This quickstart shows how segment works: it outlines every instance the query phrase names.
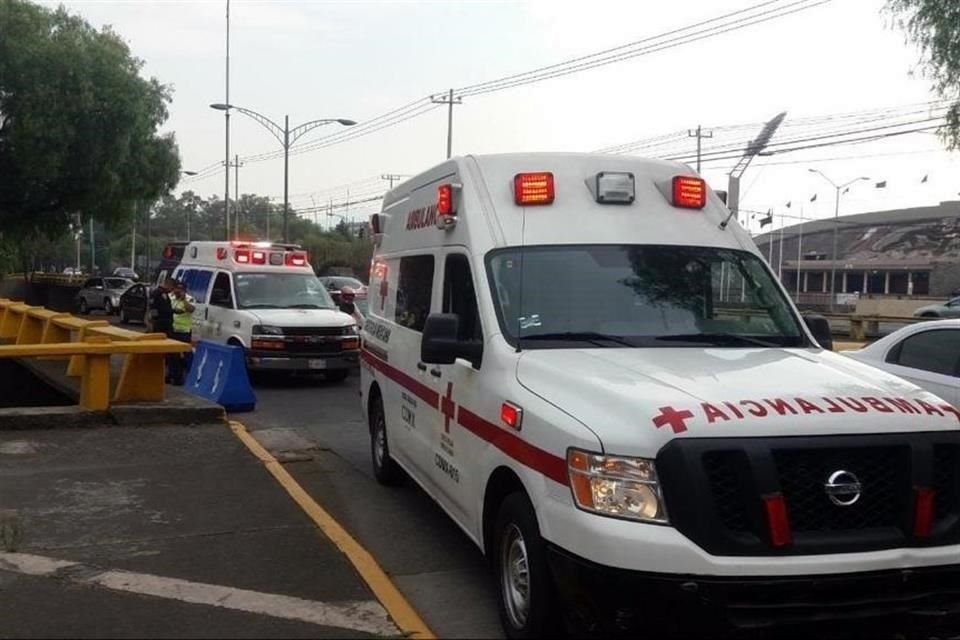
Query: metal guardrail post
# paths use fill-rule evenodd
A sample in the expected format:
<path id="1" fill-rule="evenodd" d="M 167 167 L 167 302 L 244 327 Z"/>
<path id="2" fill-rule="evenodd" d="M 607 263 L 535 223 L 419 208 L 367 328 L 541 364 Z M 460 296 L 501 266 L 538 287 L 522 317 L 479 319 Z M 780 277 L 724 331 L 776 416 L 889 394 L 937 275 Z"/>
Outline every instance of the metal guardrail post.
<path id="1" fill-rule="evenodd" d="M 85 356 L 84 371 L 81 379 L 80 406 L 85 409 L 97 411 L 108 410 L 110 397 L 110 353 L 90 354 Z M 90 344 L 109 344 L 111 339 L 92 335 L 85 340 Z"/>
<path id="2" fill-rule="evenodd" d="M 2 323 L 0 323 L 0 339 L 17 339 L 20 329 L 25 313 L 33 307 L 22 303 L 17 303 L 6 307 L 3 318 Z"/>

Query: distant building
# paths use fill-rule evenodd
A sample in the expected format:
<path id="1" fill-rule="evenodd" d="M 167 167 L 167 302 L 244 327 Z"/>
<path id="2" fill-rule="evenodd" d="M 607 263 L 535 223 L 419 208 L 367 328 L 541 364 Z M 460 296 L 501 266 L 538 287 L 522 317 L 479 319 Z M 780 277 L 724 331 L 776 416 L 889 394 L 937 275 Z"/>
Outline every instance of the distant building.
<path id="1" fill-rule="evenodd" d="M 834 233 L 837 228 L 837 250 L 835 290 L 839 300 L 859 295 L 894 296 L 946 297 L 960 287 L 960 201 L 948 201 L 936 206 L 876 212 L 842 217 L 816 220 L 784 228 L 756 237 L 755 242 L 789 291 L 794 294 L 799 290 L 799 302 L 822 302 L 829 299 Z"/>

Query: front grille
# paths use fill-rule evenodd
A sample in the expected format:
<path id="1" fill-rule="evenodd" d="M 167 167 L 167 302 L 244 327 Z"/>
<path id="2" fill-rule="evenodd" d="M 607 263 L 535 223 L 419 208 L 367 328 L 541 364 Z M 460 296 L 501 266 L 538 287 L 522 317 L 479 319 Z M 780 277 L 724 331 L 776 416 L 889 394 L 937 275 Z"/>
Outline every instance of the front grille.
<path id="1" fill-rule="evenodd" d="M 790 524 L 794 532 L 826 532 L 899 526 L 904 506 L 912 491 L 909 474 L 909 449 L 905 447 L 863 447 L 846 449 L 817 449 L 777 450 L 773 452 L 783 495 L 787 505 Z M 858 502 L 848 506 L 838 506 L 831 502 L 824 487 L 830 475 L 839 470 L 849 471 L 859 479 L 862 489 Z"/>
<path id="2" fill-rule="evenodd" d="M 851 552 L 915 546 L 930 546 L 960 543 L 960 431 L 910 434 L 767 438 L 676 438 L 665 446 L 656 458 L 670 520 L 679 531 L 711 553 L 718 555 L 795 555 Z M 782 494 L 793 541 L 780 548 L 772 546 L 763 498 Z M 851 505 L 839 505 L 830 499 L 825 486 L 833 473 L 843 470 L 855 475 L 861 486 L 860 497 Z M 914 536 L 915 492 L 919 487 L 935 490 L 935 515 L 930 537 Z"/>
<path id="3" fill-rule="evenodd" d="M 338 336 L 345 335 L 345 327 L 283 327 L 283 334 L 286 336 Z"/>

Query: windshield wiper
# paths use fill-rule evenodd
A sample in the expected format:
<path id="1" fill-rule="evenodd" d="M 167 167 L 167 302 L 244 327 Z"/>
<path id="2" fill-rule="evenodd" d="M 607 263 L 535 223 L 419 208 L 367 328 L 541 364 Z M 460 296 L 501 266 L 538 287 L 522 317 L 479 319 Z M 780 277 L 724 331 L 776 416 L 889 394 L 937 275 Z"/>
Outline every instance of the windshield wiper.
<path id="1" fill-rule="evenodd" d="M 240 305 L 239 309 L 273 309 L 282 308 L 275 304 L 270 304 L 258 303 L 255 304 Z"/>
<path id="2" fill-rule="evenodd" d="M 537 334 L 526 336 L 521 336 L 519 340 L 572 341 L 588 342 L 600 346 L 608 346 L 608 342 L 621 346 L 634 347 L 638 345 L 621 336 L 612 335 L 595 332 L 559 332 L 557 333 L 549 333 Z"/>
<path id="3" fill-rule="evenodd" d="M 290 309 L 331 309 L 334 307 L 325 306 L 313 303 L 299 303 L 284 307 Z"/>
<path id="4" fill-rule="evenodd" d="M 708 344 L 718 346 L 749 345 L 771 348 L 778 348 L 786 345 L 779 344 L 761 339 L 743 335 L 730 333 L 716 333 L 712 334 L 675 334 L 659 336 L 655 337 L 657 341 L 684 342 Z"/>

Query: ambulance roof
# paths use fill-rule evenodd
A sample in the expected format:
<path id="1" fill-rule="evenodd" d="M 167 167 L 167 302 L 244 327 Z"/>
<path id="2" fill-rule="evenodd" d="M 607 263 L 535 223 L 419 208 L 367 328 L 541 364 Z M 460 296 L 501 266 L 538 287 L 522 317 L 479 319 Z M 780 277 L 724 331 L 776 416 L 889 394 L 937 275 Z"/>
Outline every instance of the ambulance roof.
<path id="1" fill-rule="evenodd" d="M 706 204 L 702 209 L 680 208 L 672 202 L 672 179 L 677 176 L 696 177 L 695 171 L 680 163 L 624 156 L 574 153 L 521 153 L 457 157 L 445 162 L 397 186 L 384 197 L 384 229 L 390 251 L 441 244 L 465 244 L 478 254 L 497 247 L 524 245 L 580 244 L 667 244 L 724 247 L 757 251 L 748 235 L 733 219 L 725 230 L 720 227 L 730 212 L 708 186 Z M 530 172 L 549 172 L 553 175 L 554 199 L 550 205 L 520 206 L 514 200 L 514 176 Z M 615 172 L 632 173 L 636 198 L 631 204 L 600 204 L 596 195 L 598 174 Z M 457 227 L 446 232 L 431 224 L 429 205 L 436 203 L 438 186 L 447 183 L 464 185 L 457 201 Z"/>

